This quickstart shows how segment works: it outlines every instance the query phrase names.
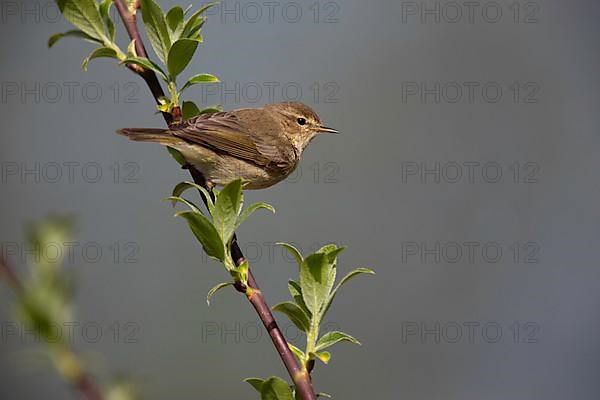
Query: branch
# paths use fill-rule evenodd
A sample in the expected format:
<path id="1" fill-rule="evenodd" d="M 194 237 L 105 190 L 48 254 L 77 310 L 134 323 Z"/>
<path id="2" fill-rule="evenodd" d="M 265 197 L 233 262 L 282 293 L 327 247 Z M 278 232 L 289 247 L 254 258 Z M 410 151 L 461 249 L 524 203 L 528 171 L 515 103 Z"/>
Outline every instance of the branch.
<path id="1" fill-rule="evenodd" d="M 0 255 L 0 279 L 5 279 L 8 284 L 16 293 L 20 295 L 23 290 L 23 286 L 19 279 L 19 278 L 12 268 L 8 265 L 6 261 Z"/>
<path id="2" fill-rule="evenodd" d="M 302 370 L 290 349 L 286 340 L 278 326 L 261 292 L 251 271 L 248 270 L 248 282 L 253 291 L 249 291 L 247 297 L 254 308 L 270 336 L 275 347 L 296 387 L 297 391 L 303 400 L 315 400 L 316 396 L 308 372 Z M 140 56 L 148 58 L 137 26 L 136 9 L 131 10 L 124 4 L 124 0 L 115 0 L 115 4 L 130 38 L 136 42 L 136 51 Z M 157 103 L 164 93 L 154 72 L 146 70 L 140 74 L 148 85 Z M 235 237 L 231 245 L 232 256 L 237 266 L 241 265 L 245 259 Z M 206 187 L 206 180 L 200 171 L 190 166 L 189 171 L 196 184 Z M 170 114 L 162 113 L 168 126 L 174 120 Z M 246 293 L 245 288 L 236 285 L 236 289 L 241 292 Z M 202 196 L 205 203 L 206 199 Z"/>
<path id="3" fill-rule="evenodd" d="M 91 400 L 103 400 L 103 396 L 94 382 L 88 374 L 84 374 L 74 383 L 75 387 L 81 392 L 86 399 Z"/>
<path id="4" fill-rule="evenodd" d="M 137 54 L 141 57 L 148 58 L 148 56 L 141 36 L 137 27 L 136 9 L 139 8 L 139 2 L 136 2 L 133 10 L 130 10 L 123 0 L 115 0 L 114 3 L 123 22 L 127 32 L 131 40 L 135 40 L 135 49 Z M 136 65 L 129 64 L 128 68 L 142 77 L 150 89 L 157 104 L 160 104 L 159 99 L 165 96 L 165 94 L 157 77 L 154 71 L 146 70 Z M 162 114 L 168 126 L 173 122 L 172 114 L 162 112 Z"/>
<path id="5" fill-rule="evenodd" d="M 103 400 L 103 396 L 99 388 L 96 383 L 88 373 L 82 369 L 81 365 L 82 365 L 77 356 L 71 349 L 65 348 L 65 354 L 73 360 L 74 364 L 78 366 L 77 371 L 71 378 L 63 377 L 67 379 L 75 389 L 77 389 L 86 400 Z M 16 292 L 20 298 L 24 292 L 24 287 L 18 276 L 5 260 L 0 255 L 0 279 L 5 279 L 9 286 Z"/>

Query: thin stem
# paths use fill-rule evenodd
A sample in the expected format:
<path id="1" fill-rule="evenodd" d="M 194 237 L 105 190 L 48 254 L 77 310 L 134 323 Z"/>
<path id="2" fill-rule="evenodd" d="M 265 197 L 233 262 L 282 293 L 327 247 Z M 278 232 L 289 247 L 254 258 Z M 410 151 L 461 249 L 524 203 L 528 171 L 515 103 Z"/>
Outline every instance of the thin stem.
<path id="1" fill-rule="evenodd" d="M 83 394 L 86 399 L 91 400 L 102 400 L 103 396 L 94 382 L 88 374 L 84 374 L 74 383 L 75 387 Z"/>
<path id="2" fill-rule="evenodd" d="M 8 284 L 16 293 L 20 295 L 22 293 L 23 289 L 22 283 L 20 281 L 18 275 L 14 271 L 2 257 L 0 257 L 0 279 L 5 279 Z"/>
<path id="3" fill-rule="evenodd" d="M 130 38 L 135 41 L 135 49 L 138 56 L 148 58 L 148 56 L 141 36 L 137 26 L 137 19 L 135 9 L 140 7 L 137 4 L 132 13 L 123 0 L 115 0 L 114 3 Z M 131 70 L 142 77 L 150 89 L 157 104 L 160 104 L 160 99 L 166 96 L 155 73 L 152 71 L 137 67 L 128 66 Z M 174 121 L 171 114 L 162 112 L 162 114 L 168 126 Z"/>
<path id="4" fill-rule="evenodd" d="M 308 373 L 301 368 L 290 349 L 286 340 L 278 326 L 257 284 L 252 272 L 248 269 L 248 284 L 252 290 L 236 286 L 237 290 L 246 293 L 248 299 L 253 306 L 271 338 L 276 349 L 296 387 L 296 390 L 303 400 L 316 400 L 316 396 Z M 135 39 L 136 51 L 139 56 L 148 58 L 137 24 L 135 12 L 130 12 L 123 0 L 115 0 L 115 4 L 131 40 Z M 145 70 L 139 73 L 148 85 L 157 104 L 164 93 L 159 81 L 153 71 Z M 231 255 L 237 267 L 245 261 L 244 256 L 237 242 L 237 238 L 233 238 L 231 246 Z M 189 170 L 195 183 L 202 186 L 207 187 L 205 178 L 200 171 L 190 165 Z M 163 113 L 166 122 L 169 126 L 173 121 L 171 114 Z M 206 205 L 206 198 L 201 194 Z"/>
<path id="5" fill-rule="evenodd" d="M 303 368 L 307 369 L 309 374 L 313 367 L 309 368 L 309 361 L 310 353 L 315 351 L 316 344 L 319 333 L 319 321 L 315 316 L 311 321 L 310 327 L 307 336 L 305 357 Z"/>

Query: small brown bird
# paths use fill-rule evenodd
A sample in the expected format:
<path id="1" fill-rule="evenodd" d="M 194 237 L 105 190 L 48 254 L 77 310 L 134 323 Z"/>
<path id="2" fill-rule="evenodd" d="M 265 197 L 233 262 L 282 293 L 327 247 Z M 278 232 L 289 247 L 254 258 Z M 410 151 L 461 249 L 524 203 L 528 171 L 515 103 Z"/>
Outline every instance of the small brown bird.
<path id="1" fill-rule="evenodd" d="M 270 187 L 284 179 L 297 167 L 302 153 L 308 144 L 317 134 L 326 132 L 337 133 L 335 129 L 323 126 L 319 117 L 309 106 L 298 102 L 285 102 L 266 105 L 262 108 L 253 109 L 249 108 L 201 115 L 172 126 L 168 129 L 138 128 L 124 128 L 116 132 L 135 141 L 143 141 L 156 142 L 172 148 L 180 152 L 188 164 L 202 172 L 210 186 L 226 184 L 234 179 L 241 178 L 247 181 L 246 189 L 258 189 Z"/>

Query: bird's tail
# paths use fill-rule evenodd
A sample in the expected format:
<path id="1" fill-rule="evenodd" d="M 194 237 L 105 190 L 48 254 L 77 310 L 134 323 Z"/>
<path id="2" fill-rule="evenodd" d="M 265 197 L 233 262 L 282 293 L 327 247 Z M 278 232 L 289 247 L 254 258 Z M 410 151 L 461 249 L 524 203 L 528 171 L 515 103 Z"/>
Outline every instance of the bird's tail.
<path id="1" fill-rule="evenodd" d="M 145 128 L 125 128 L 115 131 L 119 134 L 127 137 L 131 140 L 136 141 L 143 141 L 156 142 L 165 145 L 173 145 L 179 143 L 180 139 L 171 135 L 167 129 Z"/>

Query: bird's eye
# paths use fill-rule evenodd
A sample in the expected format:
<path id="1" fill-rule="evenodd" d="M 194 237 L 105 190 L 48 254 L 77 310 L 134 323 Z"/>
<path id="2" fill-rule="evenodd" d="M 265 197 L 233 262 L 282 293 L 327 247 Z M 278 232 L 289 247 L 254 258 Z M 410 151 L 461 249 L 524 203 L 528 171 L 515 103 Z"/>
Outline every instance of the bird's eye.
<path id="1" fill-rule="evenodd" d="M 306 124 L 306 119 L 304 118 L 298 118 L 297 120 L 298 124 L 302 126 Z"/>

